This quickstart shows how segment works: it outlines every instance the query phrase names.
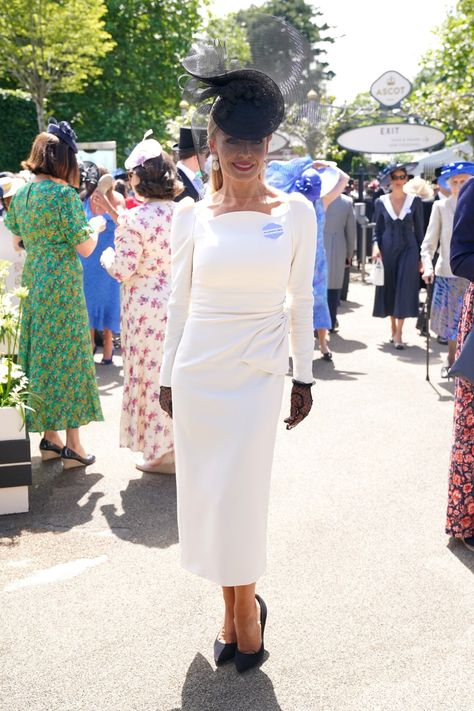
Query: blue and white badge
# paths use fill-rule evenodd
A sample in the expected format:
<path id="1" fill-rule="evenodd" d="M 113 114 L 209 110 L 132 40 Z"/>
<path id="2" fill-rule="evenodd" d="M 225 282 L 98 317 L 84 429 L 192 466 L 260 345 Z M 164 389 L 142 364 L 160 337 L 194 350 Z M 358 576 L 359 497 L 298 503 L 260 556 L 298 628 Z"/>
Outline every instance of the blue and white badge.
<path id="1" fill-rule="evenodd" d="M 267 223 L 262 229 L 263 233 L 266 238 L 273 239 L 277 239 L 282 236 L 284 232 L 283 228 L 280 224 L 274 223 Z"/>

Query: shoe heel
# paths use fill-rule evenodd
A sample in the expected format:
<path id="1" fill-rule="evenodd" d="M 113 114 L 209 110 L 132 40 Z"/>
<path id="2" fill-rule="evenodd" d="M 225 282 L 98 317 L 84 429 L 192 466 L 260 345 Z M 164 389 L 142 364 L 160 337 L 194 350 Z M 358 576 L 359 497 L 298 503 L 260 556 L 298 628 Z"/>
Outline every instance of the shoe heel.
<path id="1" fill-rule="evenodd" d="M 59 459 L 61 458 L 61 454 L 53 451 L 44 450 L 40 450 L 40 454 L 42 459 L 42 461 L 47 461 L 55 459 Z"/>
<path id="2" fill-rule="evenodd" d="M 74 468 L 85 467 L 94 464 L 96 460 L 95 456 L 90 454 L 83 458 L 77 453 L 70 449 L 69 447 L 65 446 L 61 453 L 61 457 L 64 469 L 70 469 Z"/>
<path id="3" fill-rule="evenodd" d="M 73 459 L 66 459 L 62 458 L 63 469 L 68 469 L 77 468 L 85 466 L 83 463 L 77 460 Z"/>

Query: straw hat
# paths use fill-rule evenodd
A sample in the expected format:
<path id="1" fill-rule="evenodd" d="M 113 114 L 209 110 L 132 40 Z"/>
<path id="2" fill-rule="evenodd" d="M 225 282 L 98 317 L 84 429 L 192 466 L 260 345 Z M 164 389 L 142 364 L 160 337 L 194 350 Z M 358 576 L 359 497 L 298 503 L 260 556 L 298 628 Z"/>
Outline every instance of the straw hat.
<path id="1" fill-rule="evenodd" d="M 4 177 L 0 179 L 0 187 L 3 192 L 3 198 L 13 197 L 20 188 L 24 186 L 26 182 L 23 178 L 15 177 Z"/>
<path id="2" fill-rule="evenodd" d="M 422 199 L 429 199 L 433 197 L 434 191 L 430 184 L 425 180 L 418 176 L 416 176 L 410 180 L 403 186 L 403 190 L 406 194 L 418 196 Z"/>

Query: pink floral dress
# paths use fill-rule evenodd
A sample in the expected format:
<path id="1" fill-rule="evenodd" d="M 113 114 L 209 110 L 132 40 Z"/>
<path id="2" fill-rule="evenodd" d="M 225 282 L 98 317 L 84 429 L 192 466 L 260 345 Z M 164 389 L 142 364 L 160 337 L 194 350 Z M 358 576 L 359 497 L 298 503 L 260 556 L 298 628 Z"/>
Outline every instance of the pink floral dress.
<path id="1" fill-rule="evenodd" d="M 115 235 L 115 258 L 112 264 L 107 266 L 107 271 L 121 283 L 121 336 L 124 370 L 124 384 L 120 431 L 120 446 L 142 453 L 145 460 L 154 460 L 173 450 L 172 420 L 159 407 L 159 376 L 162 358 L 171 270 L 169 237 L 174 205 L 172 201 L 157 201 L 141 205 L 122 214 Z"/>

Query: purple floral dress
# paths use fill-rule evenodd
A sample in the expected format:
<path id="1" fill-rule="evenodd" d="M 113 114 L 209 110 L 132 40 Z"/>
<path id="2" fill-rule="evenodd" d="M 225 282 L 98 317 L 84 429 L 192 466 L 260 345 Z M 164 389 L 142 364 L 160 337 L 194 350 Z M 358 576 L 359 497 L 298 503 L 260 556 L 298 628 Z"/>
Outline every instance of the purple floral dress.
<path id="1" fill-rule="evenodd" d="M 115 235 L 115 260 L 108 270 L 109 274 L 121 282 L 121 337 L 124 367 L 124 383 L 120 433 L 120 446 L 142 453 L 145 460 L 154 460 L 173 450 L 172 421 L 159 407 L 159 379 L 166 322 L 167 305 L 170 291 L 170 228 L 175 204 L 170 201 L 156 201 L 142 205 L 122 214 Z"/>

